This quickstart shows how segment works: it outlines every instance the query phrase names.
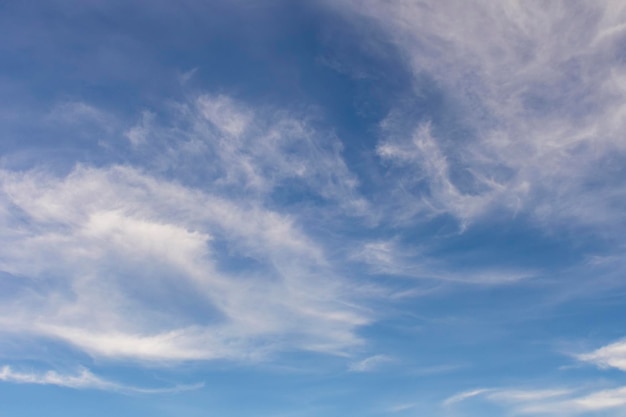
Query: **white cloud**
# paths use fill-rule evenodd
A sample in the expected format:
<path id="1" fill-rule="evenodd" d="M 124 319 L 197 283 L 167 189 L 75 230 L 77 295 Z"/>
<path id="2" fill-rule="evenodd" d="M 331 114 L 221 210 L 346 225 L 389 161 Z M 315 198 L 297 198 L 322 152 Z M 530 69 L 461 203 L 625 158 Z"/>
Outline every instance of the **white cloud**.
<path id="1" fill-rule="evenodd" d="M 351 216 L 368 214 L 368 203 L 358 194 L 358 178 L 350 171 L 343 159 L 341 141 L 332 134 L 315 130 L 309 126 L 304 116 L 268 107 L 251 107 L 228 96 L 203 94 L 192 99 L 169 106 L 165 117 L 145 119 L 138 125 L 130 129 L 126 134 L 136 142 L 145 142 L 144 137 L 148 128 L 150 135 L 150 144 L 137 149 L 144 162 L 146 153 L 153 155 L 150 168 L 173 175 L 181 180 L 198 182 L 225 193 L 245 195 L 249 198 L 269 198 L 277 188 L 286 187 L 295 194 L 312 192 L 326 200 L 326 208 L 333 208 Z"/>
<path id="2" fill-rule="evenodd" d="M 125 132 L 125 135 L 134 147 L 139 146 L 143 144 L 147 141 L 150 134 L 155 116 L 154 114 L 148 111 L 144 111 L 142 114 L 141 121 L 136 125 L 132 127 Z"/>
<path id="3" fill-rule="evenodd" d="M 66 177 L 59 177 L 40 172 L 0 172 L 1 240 L 0 269 L 18 279 L 20 292 L 0 299 L 0 329 L 10 333 L 61 340 L 94 356 L 150 361 L 225 358 L 240 360 L 257 360 L 284 349 L 302 349 L 339 354 L 361 342 L 354 329 L 370 321 L 369 314 L 354 306 L 348 282 L 333 272 L 323 249 L 300 230 L 292 218 L 267 209 L 259 202 L 234 200 L 152 177 L 129 167 L 94 168 L 78 167 Z"/>
<path id="4" fill-rule="evenodd" d="M 525 403 L 541 401 L 556 398 L 565 397 L 574 391 L 567 389 L 538 389 L 533 390 L 523 389 L 506 389 L 482 388 L 463 392 L 456 394 L 444 400 L 443 405 L 451 405 L 457 403 L 476 397 L 483 397 L 493 402 L 509 404 Z"/>
<path id="5" fill-rule="evenodd" d="M 536 271 L 509 268 L 511 269 L 492 267 L 470 268 L 466 267 L 459 271 L 455 271 L 449 263 L 445 263 L 426 254 L 422 253 L 422 249 L 414 247 L 410 248 L 395 240 L 379 240 L 364 243 L 352 253 L 351 259 L 368 265 L 373 273 L 400 277 L 447 282 L 483 285 L 502 285 L 515 283 L 536 275 Z"/>
<path id="6" fill-rule="evenodd" d="M 83 127 L 90 126 L 96 128 L 97 130 L 110 132 L 116 125 L 116 121 L 114 117 L 105 111 L 88 103 L 81 101 L 69 101 L 56 104 L 46 117 L 48 121 L 62 124 L 66 124 L 75 127 Z"/>
<path id="7" fill-rule="evenodd" d="M 516 403 L 521 402 L 540 401 L 565 396 L 571 393 L 571 390 L 563 389 L 545 389 L 541 390 L 505 390 L 495 391 L 487 395 L 490 400 L 507 403 L 512 402 Z"/>
<path id="8" fill-rule="evenodd" d="M 388 408 L 386 411 L 390 413 L 398 413 L 410 410 L 415 408 L 418 405 L 415 403 L 399 403 L 401 404 L 394 405 Z"/>
<path id="9" fill-rule="evenodd" d="M 551 416 L 574 415 L 614 415 L 606 413 L 622 410 L 626 404 L 626 386 L 593 388 L 589 383 L 579 386 L 574 389 L 561 387 L 542 389 L 518 389 L 484 388 L 458 393 L 443 401 L 443 405 L 448 406 L 459 403 L 473 398 L 477 398 L 503 407 L 515 414 L 531 414 Z M 622 341 L 618 341 L 586 354 L 574 355 L 579 360 L 592 363 L 602 368 L 611 367 L 622 370 L 626 370 L 625 360 L 626 344 Z"/>
<path id="10" fill-rule="evenodd" d="M 543 414 L 562 415 L 565 413 L 572 415 L 579 414 L 601 412 L 622 407 L 626 405 L 626 387 L 604 390 L 565 399 L 561 401 L 529 403 L 522 406 L 518 409 L 521 413 L 534 414 Z"/>
<path id="11" fill-rule="evenodd" d="M 533 399 L 519 406 L 518 411 L 527 414 L 570 415 L 603 413 L 600 415 L 606 415 L 605 411 L 618 409 L 626 405 L 626 387 L 615 388 L 586 393 L 555 401 L 533 401 Z"/>
<path id="12" fill-rule="evenodd" d="M 413 187 L 427 177 L 428 190 L 419 205 L 415 205 L 413 211 L 427 210 L 436 213 L 452 213 L 464 223 L 469 219 L 474 218 L 477 213 L 484 210 L 489 201 L 479 194 L 465 194 L 460 191 L 450 178 L 449 163 L 432 134 L 430 122 L 419 124 L 408 143 L 402 140 L 396 142 L 388 140 L 380 144 L 377 149 L 377 154 L 384 159 L 388 159 L 399 165 L 408 165 L 412 168 L 418 167 L 418 172 L 413 174 L 412 184 L 406 184 Z"/>
<path id="13" fill-rule="evenodd" d="M 621 340 L 602 347 L 592 352 L 578 355 L 575 356 L 579 360 L 592 363 L 602 368 L 607 368 L 612 367 L 626 372 L 626 340 Z"/>
<path id="14" fill-rule="evenodd" d="M 288 186 L 296 192 L 315 193 L 325 200 L 323 213 L 363 214 L 366 204 L 356 191 L 357 181 L 342 159 L 340 141 L 332 135 L 320 134 L 290 113 L 268 108 L 251 108 L 227 96 L 204 94 L 185 102 L 173 103 L 158 113 L 143 111 L 140 122 L 123 133 L 132 144 L 130 159 L 143 166 L 142 170 L 121 165 L 97 169 L 80 165 L 62 177 L 36 167 L 30 171 L 0 171 L 0 245 L 8 249 L 0 254 L 0 270 L 19 281 L 15 295 L 0 297 L 0 328 L 8 333 L 60 340 L 91 355 L 154 362 L 177 360 L 227 358 L 238 360 L 259 360 L 282 350 L 302 349 L 342 355 L 363 341 L 354 331 L 371 320 L 371 313 L 357 306 L 351 282 L 336 273 L 322 246 L 306 235 L 299 225 L 301 218 L 277 211 L 270 195 L 276 187 Z M 57 106 L 57 117 L 99 118 L 102 124 L 121 125 L 104 112 L 86 103 Z"/>
<path id="15" fill-rule="evenodd" d="M 244 133 L 251 121 L 252 115 L 250 111 L 235 103 L 229 96 L 219 95 L 214 97 L 202 96 L 198 98 L 198 107 L 202 116 L 206 119 L 223 133 L 233 137 L 237 137 Z"/>
<path id="16" fill-rule="evenodd" d="M 443 401 L 443 405 L 447 406 L 464 401 L 471 398 L 476 397 L 488 392 L 493 391 L 490 389 L 483 388 L 477 389 L 461 392 L 454 395 L 448 398 Z"/>
<path id="17" fill-rule="evenodd" d="M 76 389 L 91 389 L 129 393 L 151 394 L 168 393 L 172 393 L 197 389 L 201 388 L 204 384 L 183 385 L 167 388 L 145 388 L 132 386 L 121 384 L 104 379 L 95 375 L 87 369 L 81 368 L 79 372 L 75 374 L 62 374 L 55 371 L 48 371 L 44 373 L 24 372 L 15 371 L 12 367 L 5 365 L 0 368 L 0 381 L 12 383 L 23 384 L 52 385 Z"/>
<path id="18" fill-rule="evenodd" d="M 373 21 L 398 48 L 401 57 L 416 79 L 416 99 L 425 93 L 419 88 L 425 79 L 438 88 L 448 103 L 454 103 L 454 126 L 435 125 L 436 114 L 421 115 L 400 103 L 381 125 L 382 136 L 378 148 L 378 155 L 391 163 L 397 184 L 393 191 L 392 213 L 398 221 L 445 213 L 455 216 L 463 227 L 497 209 L 504 209 L 513 214 L 523 212 L 549 227 L 589 225 L 602 228 L 622 222 L 626 189 L 618 167 L 624 164 L 626 157 L 623 133 L 626 129 L 626 93 L 623 63 L 619 60 L 626 8 L 622 1 L 579 2 L 555 1 L 546 7 L 528 1 L 453 0 L 421 1 L 345 0 L 328 4 L 353 19 L 356 15 L 363 18 L 362 32 L 371 37 Z M 458 138 L 460 129 L 467 133 Z"/>
<path id="19" fill-rule="evenodd" d="M 516 414 L 533 414 L 550 416 L 577 415 L 581 414 L 592 415 L 599 413 L 604 416 L 607 411 L 618 409 L 626 404 L 626 387 L 613 388 L 593 391 L 581 389 L 574 390 L 565 388 L 529 390 L 521 389 L 480 389 L 459 393 L 445 400 L 442 405 L 449 406 L 474 398 L 480 398 L 503 407 Z"/>
<path id="20" fill-rule="evenodd" d="M 198 71 L 198 67 L 195 67 L 187 71 L 183 72 L 179 75 L 179 81 L 181 85 L 184 85 L 188 83 L 195 75 Z"/>
<path id="21" fill-rule="evenodd" d="M 366 358 L 362 360 L 351 364 L 349 370 L 353 372 L 367 372 L 374 371 L 382 365 L 393 361 L 393 359 L 386 355 L 375 355 Z"/>

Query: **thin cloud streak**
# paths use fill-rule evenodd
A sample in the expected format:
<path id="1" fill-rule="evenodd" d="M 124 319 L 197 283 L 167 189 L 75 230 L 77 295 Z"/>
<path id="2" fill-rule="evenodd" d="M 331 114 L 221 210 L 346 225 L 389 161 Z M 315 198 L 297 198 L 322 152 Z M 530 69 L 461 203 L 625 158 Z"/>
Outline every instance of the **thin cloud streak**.
<path id="1" fill-rule="evenodd" d="M 459 393 L 443 401 L 442 405 L 460 407 L 460 403 L 475 398 L 479 398 L 500 406 L 515 414 L 524 414 L 554 416 L 586 414 L 584 415 L 606 415 L 607 411 L 616 410 L 626 405 L 626 387 L 615 388 L 593 391 L 578 389 L 574 390 L 565 388 L 547 389 L 480 389 Z"/>
<path id="2" fill-rule="evenodd" d="M 393 358 L 386 355 L 375 355 L 366 358 L 360 361 L 354 363 L 349 366 L 349 371 L 354 372 L 370 372 L 375 370 L 379 368 L 386 363 L 393 362 Z"/>
<path id="3" fill-rule="evenodd" d="M 493 391 L 492 389 L 482 388 L 462 392 L 454 395 L 444 400 L 442 404 L 445 406 L 449 406 L 466 400 L 475 397 L 479 396 L 485 393 Z"/>
<path id="4" fill-rule="evenodd" d="M 386 411 L 390 413 L 399 413 L 407 411 L 416 408 L 417 404 L 413 403 L 401 403 L 403 404 L 399 404 L 389 407 Z"/>
<path id="5" fill-rule="evenodd" d="M 199 389 L 203 387 L 205 383 L 201 383 L 190 385 L 178 385 L 173 387 L 163 388 L 149 388 L 139 387 L 121 384 L 101 378 L 91 372 L 87 369 L 81 368 L 79 372 L 75 374 L 62 374 L 55 371 L 48 371 L 44 373 L 22 372 L 15 371 L 11 366 L 5 365 L 0 368 L 0 381 L 11 383 L 22 384 L 51 385 L 75 389 L 92 389 L 117 392 L 128 394 L 158 394 L 175 393 Z"/>
<path id="6" fill-rule="evenodd" d="M 371 273 L 406 278 L 437 281 L 461 284 L 482 285 L 490 286 L 494 285 L 511 285 L 538 275 L 537 271 L 518 269 L 512 269 L 488 267 L 474 268 L 465 268 L 461 271 L 456 272 L 450 265 L 440 260 L 424 254 L 418 249 L 408 247 L 395 240 L 379 240 L 362 243 L 360 247 L 352 253 L 350 259 L 367 265 Z"/>

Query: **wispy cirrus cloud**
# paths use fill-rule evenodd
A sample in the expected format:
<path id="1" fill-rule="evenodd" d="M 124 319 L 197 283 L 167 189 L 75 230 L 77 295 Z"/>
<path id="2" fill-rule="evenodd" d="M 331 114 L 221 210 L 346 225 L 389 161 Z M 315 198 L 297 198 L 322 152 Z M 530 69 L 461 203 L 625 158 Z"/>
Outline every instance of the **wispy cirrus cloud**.
<path id="1" fill-rule="evenodd" d="M 398 49 L 401 61 L 414 75 L 416 87 L 408 105 L 399 104 L 381 124 L 381 136 L 377 152 L 393 169 L 398 186 L 393 189 L 392 214 L 401 221 L 443 214 L 453 215 L 463 228 L 497 210 L 527 214 L 546 227 L 594 227 L 606 231 L 606 227 L 622 220 L 624 195 L 623 176 L 617 166 L 623 165 L 626 155 L 622 134 L 626 126 L 624 68 L 619 58 L 626 7 L 617 1 L 585 2 L 554 2 L 548 7 L 540 7 L 533 2 L 443 1 L 354 2 L 347 0 L 330 5 L 351 18 L 359 15 L 367 22 L 373 22 Z M 411 106 L 433 92 L 440 91 L 439 110 L 416 112 Z M 370 25 L 362 25 L 365 36 L 374 36 Z"/>
<path id="2" fill-rule="evenodd" d="M 539 389 L 531 388 L 481 388 L 461 392 L 447 398 L 441 404 L 447 407 L 456 406 L 465 401 L 474 400 L 486 401 L 499 406 L 515 414 L 543 415 L 548 416 L 575 415 L 618 415 L 626 404 L 626 386 L 607 386 L 605 381 L 599 386 L 587 383 L 583 386 L 571 387 L 544 387 Z M 624 341 L 617 341 L 588 353 L 573 355 L 577 360 L 594 364 L 601 368 L 615 368 L 621 370 L 626 370 L 624 366 Z"/>
<path id="3" fill-rule="evenodd" d="M 577 369 L 563 367 L 549 347 L 570 340 L 615 337 L 623 293 L 623 265 L 626 183 L 626 74 L 623 63 L 626 8 L 619 0 L 362 0 L 238 2 L 190 0 L 177 5 L 157 0 L 92 2 L 61 0 L 32 7 L 23 2 L 0 2 L 0 44 L 6 68 L 0 81 L 0 233 L 0 357 L 0 380 L 17 395 L 8 399 L 7 413 L 33 398 L 60 402 L 66 413 L 91 407 L 98 396 L 58 388 L 153 394 L 198 389 L 201 385 L 162 387 L 156 381 L 167 372 L 214 382 L 210 393 L 156 401 L 112 401 L 115 414 L 326 416 L 403 414 L 438 415 L 624 415 L 626 391 L 614 369 L 626 370 L 623 340 L 575 356 Z M 139 368 L 155 383 L 136 382 L 130 370 Z M 97 363 L 94 369 L 79 368 L 78 363 Z"/>
<path id="4" fill-rule="evenodd" d="M 607 389 L 593 390 L 560 388 L 550 389 L 479 389 L 460 393 L 448 398 L 442 404 L 446 406 L 461 406 L 459 403 L 473 399 L 481 399 L 497 405 L 515 414 L 530 415 L 558 416 L 567 415 L 619 415 L 619 411 L 626 403 L 626 387 L 619 387 Z M 614 412 L 618 414 L 607 414 Z"/>
<path id="5" fill-rule="evenodd" d="M 0 327 L 10 333 L 59 340 L 95 356 L 153 362 L 224 358 L 255 361 L 282 350 L 300 349 L 339 354 L 363 342 L 354 330 L 371 321 L 369 312 L 355 303 L 350 282 L 336 273 L 323 245 L 308 236 L 299 217 L 273 203 L 273 192 L 281 187 L 293 190 L 295 199 L 300 194 L 317 193 L 326 209 L 351 216 L 367 207 L 357 190 L 358 183 L 342 159 L 340 140 L 312 129 L 305 121 L 278 109 L 250 107 L 228 96 L 201 94 L 189 100 L 168 105 L 160 114 L 145 110 L 136 125 L 118 133 L 129 141 L 118 150 L 129 155 L 127 165 L 111 165 L 100 168 L 81 165 L 59 175 L 38 166 L 26 171 L 0 171 L 0 206 L 3 247 L 11 248 L 0 255 L 0 270 L 16 281 L 15 292 L 2 303 L 4 314 Z M 104 123 L 106 112 L 84 103 L 59 106 L 65 116 L 96 118 Z"/>
<path id="6" fill-rule="evenodd" d="M 387 408 L 386 412 L 395 413 L 400 413 L 408 411 L 413 409 L 418 405 L 414 403 L 400 403 Z"/>
<path id="7" fill-rule="evenodd" d="M 141 119 L 137 124 L 126 130 L 124 134 L 131 144 L 135 147 L 142 145 L 150 139 L 149 137 L 153 128 L 153 126 L 155 115 L 148 111 L 143 111 L 141 115 Z"/>
<path id="8" fill-rule="evenodd" d="M 453 395 L 453 396 L 449 397 L 443 401 L 443 405 L 449 406 L 450 405 L 461 402 L 468 399 L 479 396 L 485 393 L 492 391 L 493 390 L 485 388 L 476 389 L 462 392 Z"/>
<path id="9" fill-rule="evenodd" d="M 554 401 L 531 403 L 524 404 L 520 409 L 520 412 L 530 414 L 564 415 L 564 413 L 571 414 L 591 414 L 602 413 L 599 415 L 606 415 L 606 412 L 613 410 L 617 413 L 626 403 L 626 387 L 617 387 L 619 388 L 606 389 L 583 394 L 558 401 Z"/>
<path id="10" fill-rule="evenodd" d="M 236 193 L 259 199 L 271 199 L 276 190 L 288 190 L 296 196 L 312 193 L 328 202 L 326 209 L 338 205 L 343 214 L 369 216 L 368 202 L 358 192 L 359 181 L 343 160 L 341 140 L 332 134 L 313 129 L 307 121 L 307 117 L 269 106 L 252 107 L 227 95 L 199 94 L 169 107 L 165 120 L 158 119 L 150 112 L 144 112 L 141 120 L 127 131 L 126 135 L 133 144 L 143 144 L 135 149 L 137 155 L 154 155 L 151 168 L 173 175 L 182 180 L 211 184 L 211 188 L 227 193 Z"/>
<path id="11" fill-rule="evenodd" d="M 351 254 L 351 259 L 367 265 L 372 273 L 391 276 L 424 280 L 430 280 L 443 282 L 482 285 L 500 285 L 513 284 L 536 275 L 537 271 L 519 268 L 492 267 L 468 268 L 469 267 L 455 269 L 449 263 L 425 253 L 423 247 L 411 247 L 396 240 L 379 240 L 364 243 Z"/>
<path id="12" fill-rule="evenodd" d="M 591 352 L 575 355 L 578 360 L 594 364 L 602 368 L 615 368 L 626 372 L 626 340 L 619 340 L 597 349 Z"/>
<path id="13" fill-rule="evenodd" d="M 395 361 L 391 356 L 385 355 L 380 354 L 378 355 L 371 356 L 357 362 L 352 363 L 349 367 L 350 372 L 369 372 L 375 370 L 386 363 L 389 363 Z"/>
<path id="14" fill-rule="evenodd" d="M 335 276 L 325 259 L 324 250 L 304 234 L 290 218 L 267 209 L 257 203 L 232 200 L 153 177 L 129 167 L 91 168 L 79 167 L 65 177 L 34 171 L 18 173 L 5 171 L 1 172 L 3 246 L 9 248 L 0 255 L 0 266 L 7 279 L 16 280 L 15 292 L 3 296 L 1 327 L 6 332 L 60 340 L 95 356 L 150 361 L 226 358 L 241 360 L 253 360 L 283 349 L 300 349 L 338 353 L 361 342 L 353 330 L 369 321 L 368 314 L 351 303 L 348 283 Z"/>
<path id="15" fill-rule="evenodd" d="M 76 389 L 92 389 L 118 392 L 128 394 L 158 394 L 182 392 L 202 388 L 205 384 L 181 385 L 165 388 L 146 388 L 120 384 L 100 377 L 94 374 L 86 368 L 82 368 L 76 373 L 72 374 L 60 373 L 56 371 L 48 371 L 44 373 L 16 371 L 11 366 L 5 365 L 0 368 L 0 381 L 21 384 L 52 385 Z"/>
<path id="16" fill-rule="evenodd" d="M 102 110 L 97 107 L 83 101 L 65 101 L 54 106 L 47 115 L 46 118 L 49 122 L 66 125 L 74 128 L 79 127 L 86 128 L 90 128 L 96 131 L 110 131 L 116 127 L 117 122 L 113 116 L 107 112 Z"/>

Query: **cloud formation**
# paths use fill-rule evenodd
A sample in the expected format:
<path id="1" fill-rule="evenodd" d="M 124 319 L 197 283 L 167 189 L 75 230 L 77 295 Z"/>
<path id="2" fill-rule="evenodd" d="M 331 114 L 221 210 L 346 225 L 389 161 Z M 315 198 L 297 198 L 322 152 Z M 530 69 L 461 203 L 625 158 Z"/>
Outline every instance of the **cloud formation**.
<path id="1" fill-rule="evenodd" d="M 400 178 L 394 192 L 396 217 L 401 220 L 444 214 L 455 216 L 462 228 L 497 210 L 527 214 L 546 227 L 590 226 L 604 228 L 623 221 L 625 190 L 619 168 L 626 160 L 623 133 L 626 128 L 626 71 L 619 57 L 624 34 L 622 21 L 626 15 L 626 6 L 620 1 L 576 2 L 557 1 L 544 8 L 535 2 L 513 1 L 506 2 L 445 0 L 441 1 L 378 1 L 355 2 L 347 0 L 332 4 L 350 19 L 361 15 L 365 36 L 376 37 L 369 25 L 372 21 L 397 48 L 404 64 L 414 75 L 415 87 L 410 105 L 399 104 L 382 123 L 378 154 Z M 411 107 L 434 90 L 441 96 L 439 109 L 416 114 Z"/>
<path id="2" fill-rule="evenodd" d="M 360 361 L 354 363 L 350 365 L 349 370 L 353 372 L 367 372 L 372 371 L 376 369 L 386 363 L 392 362 L 394 359 L 386 355 L 379 354 L 379 355 L 370 356 Z"/>
<path id="3" fill-rule="evenodd" d="M 13 359 L 0 369 L 0 381 L 130 393 L 160 393 L 199 387 L 143 388 L 127 384 L 120 365 L 151 368 L 154 378 L 167 369 L 217 380 L 210 396 L 194 396 L 188 406 L 217 415 L 368 415 L 390 413 L 453 415 L 476 406 L 480 414 L 617 415 L 626 407 L 624 386 L 607 368 L 626 370 L 623 339 L 575 357 L 596 367 L 553 367 L 571 378 L 566 386 L 544 366 L 555 360 L 549 346 L 582 337 L 614 338 L 623 292 L 606 289 L 623 289 L 624 203 L 626 199 L 626 73 L 623 60 L 626 6 L 617 0 L 504 0 L 336 0 L 324 2 L 260 2 L 186 1 L 183 8 L 160 2 L 80 2 L 63 0 L 32 8 L 17 2 L 0 6 L 1 48 L 9 70 L 0 80 L 0 168 L 0 356 Z M 71 365 L 96 361 L 103 377 L 81 367 L 76 373 L 28 371 L 21 363 L 59 362 Z M 450 395 L 469 382 L 485 387 Z M 193 414 L 189 407 L 180 412 L 173 400 L 168 414 Z M 254 410 L 238 400 L 253 392 Z M 28 397 L 28 385 L 12 388 Z M 463 367 L 453 379 L 444 375 Z"/>
<path id="4" fill-rule="evenodd" d="M 618 410 L 626 404 L 626 399 L 624 395 L 626 391 L 626 387 L 615 388 L 593 391 L 575 390 L 563 388 L 559 389 L 526 390 L 514 389 L 480 389 L 459 393 L 445 400 L 442 405 L 449 406 L 475 398 L 480 398 L 501 406 L 516 414 L 521 414 L 555 416 L 584 414 L 589 415 L 607 415 L 606 412 L 612 410 Z"/>
<path id="5" fill-rule="evenodd" d="M 582 361 L 592 363 L 602 368 L 615 368 L 626 372 L 626 340 L 619 340 L 588 353 L 576 355 L 576 358 Z"/>
<path id="6" fill-rule="evenodd" d="M 328 266 L 323 249 L 305 235 L 290 218 L 267 209 L 253 202 L 245 204 L 152 177 L 133 168 L 117 166 L 104 169 L 78 167 L 64 178 L 37 171 L 0 173 L 2 211 L 3 247 L 7 248 L 0 257 L 0 268 L 16 285 L 15 293 L 3 296 L 1 330 L 61 340 L 96 356 L 153 361 L 220 358 L 253 359 L 277 350 L 294 348 L 337 353 L 360 342 L 353 329 L 369 321 L 364 312 L 351 306 L 346 285 Z"/>
<path id="7" fill-rule="evenodd" d="M 201 388 L 204 384 L 182 385 L 169 388 L 145 388 L 132 386 L 121 384 L 104 379 L 95 375 L 87 369 L 81 368 L 79 372 L 75 374 L 62 374 L 55 371 L 48 371 L 44 373 L 22 372 L 15 371 L 11 366 L 5 365 L 0 368 L 0 381 L 21 384 L 52 385 L 76 389 L 92 389 L 117 392 L 130 394 L 134 393 L 141 394 L 152 394 L 173 393 Z"/>
<path id="8" fill-rule="evenodd" d="M 476 268 L 461 268 L 457 271 L 446 262 L 425 253 L 423 248 L 409 247 L 401 242 L 393 240 L 381 240 L 363 243 L 352 253 L 351 258 L 368 266 L 371 273 L 399 277 L 437 281 L 451 283 L 457 283 L 481 285 L 500 285 L 513 284 L 534 276 L 536 272 L 529 269 L 496 267 L 491 266 Z"/>
<path id="9" fill-rule="evenodd" d="M 343 144 L 333 134 L 313 129 L 303 115 L 299 117 L 284 110 L 260 106 L 254 108 L 229 96 L 223 95 L 199 94 L 166 109 L 168 115 L 161 120 L 145 110 L 139 122 L 126 131 L 126 136 L 133 145 L 135 154 L 142 157 L 151 156 L 151 169 L 223 193 L 254 199 L 271 200 L 277 191 L 292 193 L 296 196 L 316 195 L 328 203 L 326 209 L 337 205 L 344 214 L 367 215 L 367 202 L 359 195 L 357 178 L 348 168 L 342 157 Z"/>

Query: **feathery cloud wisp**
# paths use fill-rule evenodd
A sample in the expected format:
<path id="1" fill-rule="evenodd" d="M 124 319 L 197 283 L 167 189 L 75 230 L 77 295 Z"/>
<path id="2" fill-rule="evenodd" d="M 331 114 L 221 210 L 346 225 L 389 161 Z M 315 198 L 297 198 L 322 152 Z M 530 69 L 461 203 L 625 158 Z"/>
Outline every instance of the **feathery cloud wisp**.
<path id="1" fill-rule="evenodd" d="M 354 363 L 350 365 L 349 370 L 353 372 L 367 372 L 372 371 L 376 369 L 382 365 L 393 361 L 393 358 L 386 355 L 375 355 L 366 358 L 360 361 Z"/>
<path id="2" fill-rule="evenodd" d="M 472 398 L 480 398 L 503 407 L 517 414 L 533 414 L 550 416 L 577 415 L 581 414 L 592 415 L 618 409 L 626 404 L 626 387 L 610 388 L 596 391 L 580 389 L 575 390 L 563 388 L 530 390 L 526 389 L 481 389 L 459 393 L 445 400 L 442 405 L 450 406 Z"/>
<path id="3" fill-rule="evenodd" d="M 446 0 L 421 2 L 368 0 L 364 2 L 344 0 L 328 6 L 353 19 L 361 15 L 368 24 L 361 26 L 365 36 L 372 36 L 372 21 L 398 49 L 402 57 L 401 63 L 413 73 L 416 85 L 411 103 L 418 101 L 435 86 L 453 107 L 444 109 L 446 114 L 427 112 L 419 116 L 399 104 L 382 123 L 378 155 L 389 162 L 398 179 L 391 208 L 397 220 L 416 219 L 418 215 L 451 214 L 464 227 L 498 208 L 513 213 L 526 213 L 546 227 L 592 226 L 602 228 L 623 222 L 625 187 L 614 180 L 622 174 L 615 167 L 623 165 L 626 155 L 622 132 L 626 129 L 626 89 L 624 68 L 620 61 L 620 36 L 626 11 L 624 3 L 609 1 L 576 3 L 557 1 L 546 7 L 537 7 L 533 2 L 513 1 L 507 2 Z"/>
<path id="4" fill-rule="evenodd" d="M 198 389 L 203 387 L 205 384 L 182 385 L 166 388 L 145 388 L 132 386 L 121 384 L 104 379 L 95 375 L 87 369 L 83 368 L 76 374 L 62 374 L 55 371 L 48 371 L 44 373 L 20 372 L 15 371 L 12 367 L 5 365 L 0 368 L 0 381 L 23 384 L 52 385 L 76 389 L 92 389 L 125 393 L 152 394 L 173 393 Z"/>
<path id="5" fill-rule="evenodd" d="M 626 371 L 626 340 L 620 340 L 607 345 L 588 353 L 576 355 L 576 358 L 582 361 L 592 363 L 603 368 L 608 368 L 610 367 L 618 369 L 622 371 Z"/>
<path id="6" fill-rule="evenodd" d="M 4 330 L 60 339 L 93 355 L 152 361 L 219 358 L 248 359 L 259 358 L 275 350 L 296 348 L 337 353 L 360 342 L 353 330 L 369 320 L 363 311 L 350 306 L 348 291 L 328 266 L 322 249 L 298 229 L 291 219 L 255 204 L 244 204 L 161 180 L 129 168 L 113 167 L 109 169 L 78 168 L 66 177 L 56 177 L 39 172 L 0 172 L 3 211 L 3 247 L 8 248 L 0 256 L 0 268 L 7 273 L 21 278 L 19 291 L 3 301 L 0 325 Z M 241 268 L 226 270 L 220 265 L 229 258 L 216 257 L 215 253 L 227 248 Z"/>

